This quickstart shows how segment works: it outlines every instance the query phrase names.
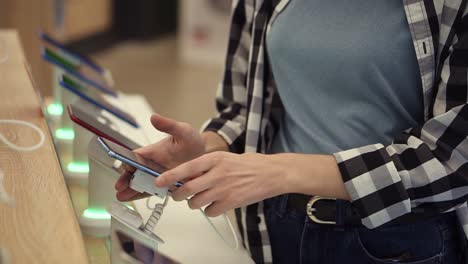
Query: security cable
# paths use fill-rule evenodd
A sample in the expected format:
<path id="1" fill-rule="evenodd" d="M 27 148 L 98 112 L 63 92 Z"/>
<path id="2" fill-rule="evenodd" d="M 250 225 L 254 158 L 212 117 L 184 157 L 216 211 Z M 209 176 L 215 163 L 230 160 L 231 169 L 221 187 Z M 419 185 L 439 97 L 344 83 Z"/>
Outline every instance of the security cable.
<path id="1" fill-rule="evenodd" d="M 153 233 L 154 229 L 161 217 L 165 206 L 167 205 L 169 196 L 166 196 L 165 200 L 164 200 L 163 204 L 158 203 L 153 207 L 150 206 L 150 198 L 147 198 L 146 202 L 146 206 L 148 209 L 153 211 L 150 217 L 144 227 L 144 231 L 149 234 Z M 239 249 L 240 245 L 238 237 L 232 223 L 225 213 L 223 217 L 227 223 L 233 236 L 235 243 L 233 247 L 221 233 L 218 229 L 201 208 L 199 208 L 201 213 L 216 233 L 223 241 L 226 245 L 237 250 Z M 184 200 L 189 201 L 189 198 Z"/>

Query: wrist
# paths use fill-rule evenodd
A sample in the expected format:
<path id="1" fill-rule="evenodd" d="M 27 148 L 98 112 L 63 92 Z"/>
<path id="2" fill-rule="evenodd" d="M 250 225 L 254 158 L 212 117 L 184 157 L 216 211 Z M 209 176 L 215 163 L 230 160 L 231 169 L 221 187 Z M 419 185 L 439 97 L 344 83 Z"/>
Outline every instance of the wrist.
<path id="1" fill-rule="evenodd" d="M 350 200 L 349 195 L 345 187 L 335 158 L 331 155 L 300 154 L 288 153 L 274 155 L 276 159 L 281 165 L 283 175 L 284 193 L 299 193 L 311 195 L 315 195 L 334 198 Z"/>
<path id="2" fill-rule="evenodd" d="M 206 131 L 201 134 L 201 136 L 204 142 L 204 145 L 205 153 L 208 153 L 218 151 L 229 151 L 229 148 L 227 142 L 218 134 L 214 132 L 210 131 Z"/>
<path id="3" fill-rule="evenodd" d="M 279 154 L 269 155 L 276 166 L 275 171 L 277 172 L 280 189 L 278 190 L 278 194 L 293 193 L 304 193 L 301 186 L 301 182 L 306 181 L 307 179 L 306 173 L 304 173 L 305 168 L 299 168 L 297 165 L 300 163 L 299 158 L 299 154 L 289 153 L 281 153 Z"/>

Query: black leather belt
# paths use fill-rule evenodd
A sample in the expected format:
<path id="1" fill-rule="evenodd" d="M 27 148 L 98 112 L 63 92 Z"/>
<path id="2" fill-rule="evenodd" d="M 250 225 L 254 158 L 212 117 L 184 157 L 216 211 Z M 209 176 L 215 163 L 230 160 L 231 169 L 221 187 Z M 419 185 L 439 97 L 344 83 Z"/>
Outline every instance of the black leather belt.
<path id="1" fill-rule="evenodd" d="M 307 214 L 311 221 L 321 224 L 328 224 L 344 226 L 362 226 L 361 217 L 353 207 L 349 201 L 339 200 L 315 196 L 311 196 L 300 194 L 289 194 L 288 197 L 287 206 L 288 210 L 295 210 Z M 393 225 L 404 224 L 410 224 L 430 219 L 438 214 L 430 213 L 410 213 L 396 219 L 389 224 Z"/>

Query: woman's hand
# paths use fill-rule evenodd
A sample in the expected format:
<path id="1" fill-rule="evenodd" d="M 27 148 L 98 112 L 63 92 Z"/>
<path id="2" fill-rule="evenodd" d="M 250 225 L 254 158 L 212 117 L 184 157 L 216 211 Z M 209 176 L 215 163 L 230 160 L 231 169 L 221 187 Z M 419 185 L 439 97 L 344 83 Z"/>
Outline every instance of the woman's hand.
<path id="1" fill-rule="evenodd" d="M 185 184 L 172 192 L 173 199 L 179 201 L 190 197 L 189 202 L 189 208 L 196 209 L 206 206 L 205 213 L 209 216 L 217 216 L 231 209 L 247 205 L 275 196 L 286 193 L 301 193 L 341 199 L 350 199 L 346 190 L 335 160 L 333 156 L 325 155 L 295 154 L 291 153 L 268 155 L 255 153 L 239 154 L 234 154 L 226 152 L 213 152 L 192 160 L 164 173 L 154 181 L 157 187 L 171 186 L 177 181 L 183 181 Z"/>
<path id="2" fill-rule="evenodd" d="M 192 128 L 189 124 L 180 122 L 154 114 L 151 118 L 152 125 L 158 130 L 169 134 L 169 136 L 158 142 L 138 149 L 134 151 L 144 157 L 162 165 L 170 169 L 175 167 L 183 163 L 198 157 L 205 153 L 205 141 L 199 132 Z M 127 201 L 142 198 L 147 196 L 129 188 L 129 181 L 135 170 L 135 169 L 127 165 L 123 166 L 124 172 L 116 183 L 115 188 L 117 192 L 116 196 L 119 201 Z"/>
<path id="3" fill-rule="evenodd" d="M 275 155 L 266 155 L 254 153 L 242 154 L 234 154 L 226 152 L 213 152 L 202 156 L 179 166 L 162 174 L 155 182 L 157 186 L 161 187 L 170 186 L 177 181 L 185 181 L 185 184 L 171 193 L 174 200 L 180 201 L 189 197 L 193 196 L 189 201 L 189 208 L 196 209 L 209 205 L 204 212 L 209 216 L 216 216 L 221 214 L 228 210 L 257 202 L 261 200 L 287 192 L 284 183 L 287 182 L 284 164 L 275 159 Z"/>

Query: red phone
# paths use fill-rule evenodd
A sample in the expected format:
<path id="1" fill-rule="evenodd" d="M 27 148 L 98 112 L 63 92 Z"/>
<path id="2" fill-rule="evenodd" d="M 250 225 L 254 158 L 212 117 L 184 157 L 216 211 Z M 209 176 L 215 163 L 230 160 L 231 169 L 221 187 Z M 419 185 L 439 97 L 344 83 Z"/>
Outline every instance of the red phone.
<path id="1" fill-rule="evenodd" d="M 105 120 L 109 123 L 103 123 L 100 121 L 98 116 L 90 114 L 76 105 L 71 104 L 67 106 L 67 111 L 71 120 L 77 124 L 98 136 L 105 138 L 121 146 L 131 150 L 141 147 L 138 143 L 136 143 L 130 139 L 120 133 L 114 129 L 111 128 L 111 121 Z"/>

